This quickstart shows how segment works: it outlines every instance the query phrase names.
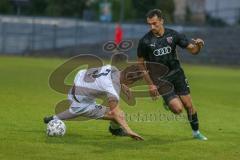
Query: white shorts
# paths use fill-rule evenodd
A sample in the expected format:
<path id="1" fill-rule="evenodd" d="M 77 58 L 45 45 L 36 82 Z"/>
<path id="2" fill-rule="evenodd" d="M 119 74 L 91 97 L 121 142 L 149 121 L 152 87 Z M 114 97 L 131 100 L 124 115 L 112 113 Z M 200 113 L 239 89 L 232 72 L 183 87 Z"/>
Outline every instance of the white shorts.
<path id="1" fill-rule="evenodd" d="M 103 106 L 96 103 L 95 100 L 92 99 L 85 96 L 79 96 L 78 94 L 78 98 L 79 102 L 78 102 L 74 99 L 72 94 L 70 94 L 69 93 L 68 98 L 71 102 L 70 109 L 69 107 L 69 112 L 73 114 L 78 114 L 76 115 L 81 116 L 93 119 L 98 119 L 104 117 L 105 113 L 109 111 L 108 107 Z"/>

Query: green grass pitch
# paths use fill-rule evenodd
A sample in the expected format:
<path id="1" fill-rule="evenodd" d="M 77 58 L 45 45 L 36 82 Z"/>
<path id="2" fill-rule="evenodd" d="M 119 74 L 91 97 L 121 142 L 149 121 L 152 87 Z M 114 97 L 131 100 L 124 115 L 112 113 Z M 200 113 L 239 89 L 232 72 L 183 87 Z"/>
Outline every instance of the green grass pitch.
<path id="1" fill-rule="evenodd" d="M 3 160 L 55 160 L 90 159 L 107 160 L 111 159 L 118 160 L 129 159 L 138 160 L 142 159 L 147 160 L 151 159 L 174 160 L 184 159 L 185 160 L 197 160 L 201 159 L 210 160 L 218 160 L 222 159 L 233 160 L 238 160 L 240 156 L 240 121 L 239 117 L 240 113 L 240 68 L 232 68 L 211 67 L 191 65 L 184 65 L 185 71 L 190 83 L 193 101 L 198 111 L 201 131 L 210 139 L 207 141 L 200 141 L 192 139 L 190 127 L 184 116 L 173 119 L 171 113 L 163 109 L 161 100 L 153 102 L 148 98 L 142 99 L 138 99 L 136 107 L 129 107 L 125 103 L 121 102 L 123 110 L 129 115 L 143 114 L 143 119 L 129 119 L 129 125 L 146 139 L 142 142 L 138 142 L 126 137 L 117 137 L 111 136 L 107 130 L 108 126 L 108 122 L 104 121 L 82 121 L 66 122 L 67 132 L 65 136 L 60 138 L 55 137 L 51 138 L 46 136 L 45 131 L 45 126 L 42 121 L 43 116 L 54 113 L 55 104 L 66 98 L 66 95 L 58 93 L 51 89 L 48 84 L 48 77 L 55 68 L 65 61 L 61 59 L 53 59 L 4 57 L 0 57 L 0 159 Z M 153 114 L 156 113 L 167 117 L 156 120 L 144 120 L 144 114 Z"/>

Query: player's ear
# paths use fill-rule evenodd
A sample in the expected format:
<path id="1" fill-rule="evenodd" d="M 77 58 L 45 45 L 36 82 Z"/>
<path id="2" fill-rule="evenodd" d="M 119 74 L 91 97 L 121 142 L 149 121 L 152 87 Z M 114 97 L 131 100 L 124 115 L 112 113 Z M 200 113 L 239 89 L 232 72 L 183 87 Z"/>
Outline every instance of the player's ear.
<path id="1" fill-rule="evenodd" d="M 164 19 L 162 18 L 161 17 L 160 22 L 163 26 L 164 22 Z"/>

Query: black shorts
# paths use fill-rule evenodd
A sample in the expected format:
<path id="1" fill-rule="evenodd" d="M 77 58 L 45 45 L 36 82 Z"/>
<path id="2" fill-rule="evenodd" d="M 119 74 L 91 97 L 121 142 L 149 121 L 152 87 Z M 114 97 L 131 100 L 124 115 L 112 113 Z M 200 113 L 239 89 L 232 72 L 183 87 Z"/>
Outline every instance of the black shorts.
<path id="1" fill-rule="evenodd" d="M 155 85 L 158 87 L 158 90 L 160 94 L 163 98 L 166 104 L 168 104 L 170 100 L 181 95 L 186 95 L 190 94 L 190 88 L 186 77 L 183 70 L 182 69 L 178 69 L 178 70 L 170 72 L 169 74 L 163 77 L 151 76 Z M 156 78 L 153 78 L 154 77 Z"/>

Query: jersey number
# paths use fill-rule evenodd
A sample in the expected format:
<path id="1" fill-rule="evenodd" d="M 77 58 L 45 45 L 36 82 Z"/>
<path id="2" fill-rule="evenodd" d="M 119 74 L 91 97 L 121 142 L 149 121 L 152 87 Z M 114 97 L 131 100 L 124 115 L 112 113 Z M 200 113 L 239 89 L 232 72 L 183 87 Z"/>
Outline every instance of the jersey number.
<path id="1" fill-rule="evenodd" d="M 98 70 L 95 70 L 92 74 L 93 79 L 94 78 L 98 78 L 102 76 L 107 76 L 110 72 L 111 70 L 110 69 L 106 69 L 105 72 L 99 73 L 98 74 Z"/>

